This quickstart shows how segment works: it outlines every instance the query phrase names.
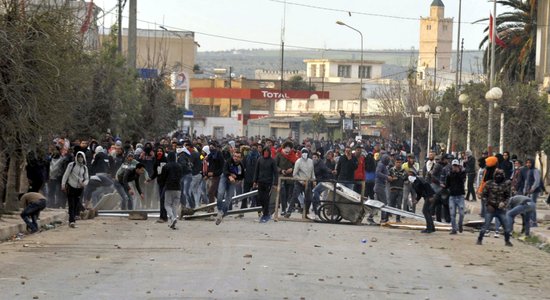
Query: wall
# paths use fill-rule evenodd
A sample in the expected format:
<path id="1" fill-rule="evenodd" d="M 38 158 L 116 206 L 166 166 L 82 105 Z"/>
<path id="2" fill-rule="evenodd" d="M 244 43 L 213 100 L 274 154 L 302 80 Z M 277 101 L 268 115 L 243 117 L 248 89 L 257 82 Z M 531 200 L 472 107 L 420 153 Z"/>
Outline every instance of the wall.
<path id="1" fill-rule="evenodd" d="M 230 134 L 241 136 L 243 132 L 242 123 L 234 118 L 216 117 L 208 117 L 202 120 L 193 120 L 193 128 L 199 136 L 200 134 L 209 135 L 214 135 L 214 127 L 223 127 L 223 136 Z"/>

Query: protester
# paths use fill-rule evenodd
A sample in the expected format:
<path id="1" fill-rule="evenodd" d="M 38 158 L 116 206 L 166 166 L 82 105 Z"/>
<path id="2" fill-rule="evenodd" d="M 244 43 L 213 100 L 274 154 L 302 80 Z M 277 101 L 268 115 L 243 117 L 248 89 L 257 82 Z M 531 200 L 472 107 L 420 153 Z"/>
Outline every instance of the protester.
<path id="1" fill-rule="evenodd" d="M 164 193 L 164 206 L 167 213 L 167 217 L 170 221 L 169 226 L 172 229 L 176 229 L 176 225 L 178 217 L 177 210 L 177 206 L 180 202 L 181 192 L 181 179 L 183 175 L 182 165 L 176 162 L 176 152 L 169 152 L 168 154 L 167 163 L 163 166 L 158 178 L 159 184 L 163 187 Z"/>
<path id="2" fill-rule="evenodd" d="M 464 205 L 464 185 L 466 177 L 466 174 L 461 165 L 459 161 L 455 159 L 452 162 L 452 169 L 450 173 L 446 178 L 445 186 L 449 189 L 449 204 L 451 221 L 452 229 L 450 234 L 457 234 L 457 232 L 463 233 Z M 456 218 L 457 210 L 459 215 L 458 224 Z"/>
<path id="3" fill-rule="evenodd" d="M 271 150 L 269 147 L 264 147 L 258 160 L 255 166 L 253 181 L 253 184 L 258 190 L 257 202 L 262 206 L 262 215 L 260 219 L 260 223 L 267 223 L 270 219 L 269 205 L 272 186 L 278 186 L 278 169 L 274 159 L 272 159 Z"/>
<path id="4" fill-rule="evenodd" d="M 34 192 L 27 192 L 29 193 L 19 194 L 19 200 L 24 208 L 20 215 L 23 220 L 27 225 L 27 229 L 30 233 L 34 233 L 39 230 L 37 220 L 41 211 L 46 207 L 46 199 L 42 194 Z"/>
<path id="5" fill-rule="evenodd" d="M 76 154 L 76 161 L 69 163 L 62 178 L 62 190 L 67 193 L 69 218 L 69 225 L 72 229 L 77 227 L 75 223 L 77 215 L 81 206 L 81 196 L 84 188 L 87 184 L 89 180 L 89 176 L 88 169 L 86 165 L 86 161 L 85 154 L 81 151 Z"/>

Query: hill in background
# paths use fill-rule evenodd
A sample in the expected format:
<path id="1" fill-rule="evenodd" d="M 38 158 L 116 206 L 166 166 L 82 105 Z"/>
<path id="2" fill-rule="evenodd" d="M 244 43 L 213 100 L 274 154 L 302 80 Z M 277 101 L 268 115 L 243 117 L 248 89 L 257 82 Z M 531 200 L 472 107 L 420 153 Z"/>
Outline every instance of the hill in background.
<path id="1" fill-rule="evenodd" d="M 255 70 L 259 69 L 272 70 L 280 70 L 281 66 L 281 53 L 280 49 L 234 49 L 236 50 L 197 52 L 196 62 L 204 73 L 200 76 L 208 77 L 213 75 L 213 68 L 227 68 L 232 67 L 233 73 L 238 77 L 242 75 L 247 78 L 253 79 Z M 386 63 L 383 68 L 382 76 L 386 78 L 403 79 L 409 66 L 415 66 L 418 55 L 418 50 L 364 50 L 364 60 L 380 60 Z M 351 49 L 349 50 L 285 50 L 284 57 L 284 68 L 286 71 L 297 70 L 306 70 L 306 64 L 302 61 L 305 59 L 319 59 L 323 58 L 336 59 L 360 59 L 360 51 Z M 463 58 L 463 72 L 468 73 L 483 73 L 483 52 L 475 50 L 464 51 Z M 454 52 L 452 58 L 457 57 Z M 452 65 L 456 64 L 453 59 Z"/>

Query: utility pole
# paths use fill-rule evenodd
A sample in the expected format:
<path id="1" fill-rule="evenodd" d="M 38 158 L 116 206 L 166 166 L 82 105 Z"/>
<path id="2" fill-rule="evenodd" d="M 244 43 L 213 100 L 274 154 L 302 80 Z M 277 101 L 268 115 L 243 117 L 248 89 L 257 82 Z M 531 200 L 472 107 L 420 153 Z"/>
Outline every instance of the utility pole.
<path id="1" fill-rule="evenodd" d="M 118 19 L 117 21 L 118 25 L 117 46 L 117 50 L 120 55 L 122 52 L 122 0 L 118 0 Z"/>
<path id="2" fill-rule="evenodd" d="M 455 95 L 458 96 L 459 94 L 460 83 L 459 74 L 459 70 L 461 66 L 462 62 L 462 58 L 460 52 L 461 27 L 461 12 L 462 0 L 459 0 L 458 22 L 458 31 L 456 55 L 456 66 L 455 91 Z"/>
<path id="3" fill-rule="evenodd" d="M 497 0 L 494 0 L 493 7 L 493 19 L 491 31 L 492 31 L 491 40 L 491 49 L 490 72 L 489 82 L 490 86 L 490 91 L 494 86 L 495 59 L 496 46 L 495 44 L 496 38 L 495 40 L 496 34 L 496 8 Z M 492 152 L 492 124 L 494 104 L 492 101 L 490 101 L 488 111 L 488 124 L 487 147 L 490 156 Z"/>
<path id="4" fill-rule="evenodd" d="M 228 86 L 230 90 L 232 87 L 232 66 L 229 67 L 229 71 Z M 232 109 L 232 99 L 230 96 L 229 101 L 229 117 L 231 117 Z"/>
<path id="5" fill-rule="evenodd" d="M 433 85 L 434 93 L 435 93 L 437 89 L 436 88 L 436 84 L 437 68 L 437 47 L 435 47 L 434 56 L 434 81 Z"/>
<path id="6" fill-rule="evenodd" d="M 128 48 L 128 52 L 127 56 L 128 62 L 128 68 L 136 68 L 137 46 L 137 0 L 130 0 L 129 15 Z"/>

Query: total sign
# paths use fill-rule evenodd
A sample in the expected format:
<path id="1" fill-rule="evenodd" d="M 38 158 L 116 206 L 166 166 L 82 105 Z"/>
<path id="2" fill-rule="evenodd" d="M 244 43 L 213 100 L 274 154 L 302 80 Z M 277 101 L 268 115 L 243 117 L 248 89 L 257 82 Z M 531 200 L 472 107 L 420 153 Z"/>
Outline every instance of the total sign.
<path id="1" fill-rule="evenodd" d="M 285 99 L 289 98 L 289 97 L 287 93 L 276 92 L 266 91 L 262 90 L 261 93 L 262 93 L 262 97 L 266 99 L 281 99 L 281 98 Z"/>

